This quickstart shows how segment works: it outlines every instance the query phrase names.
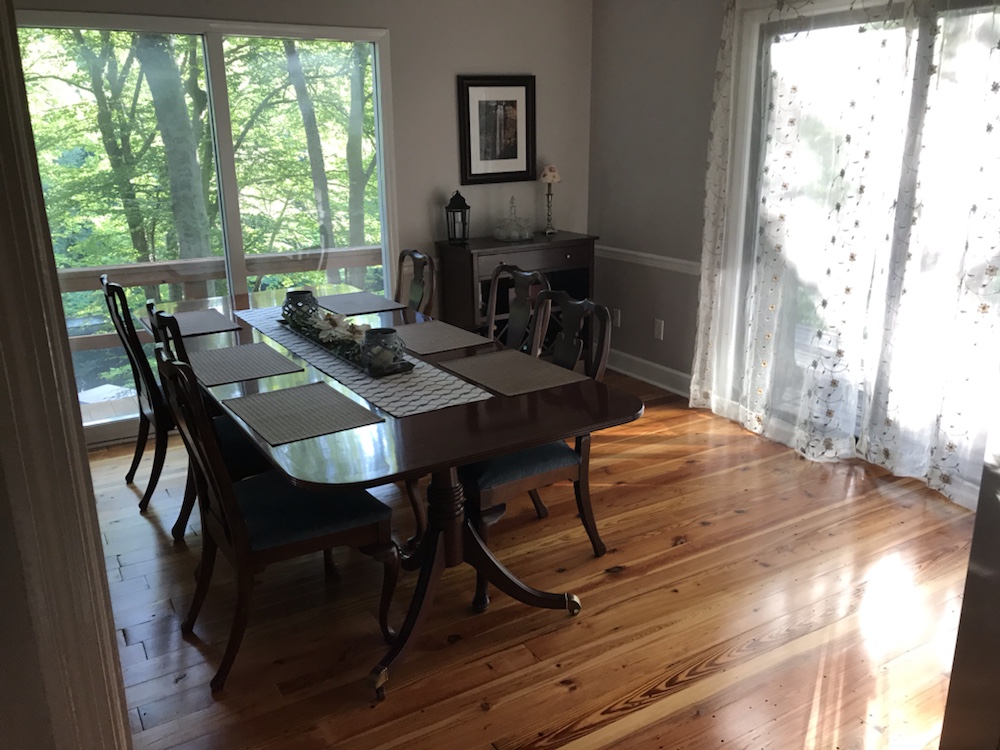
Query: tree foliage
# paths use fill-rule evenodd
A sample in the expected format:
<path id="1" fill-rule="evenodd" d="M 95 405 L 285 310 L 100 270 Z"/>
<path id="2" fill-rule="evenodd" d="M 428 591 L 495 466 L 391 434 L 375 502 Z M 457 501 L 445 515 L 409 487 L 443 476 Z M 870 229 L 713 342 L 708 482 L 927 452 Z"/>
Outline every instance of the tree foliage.
<path id="1" fill-rule="evenodd" d="M 224 255 L 211 113 L 201 37 L 102 30 L 22 28 L 20 32 L 21 51 L 37 152 L 57 268 L 77 268 Z M 324 40 L 287 40 L 256 37 L 226 37 L 223 42 L 244 254 L 250 255 L 307 249 L 381 244 L 381 237 L 370 44 Z M 72 332 L 110 331 L 101 292 L 63 294 L 65 311 Z M 128 291 L 130 307 L 141 307 L 146 298 L 167 300 L 226 293 L 225 278 L 198 289 L 152 285 Z M 250 278 L 252 290 L 329 281 L 325 272 Z M 348 280 L 364 288 L 381 288 L 381 267 L 352 273 Z"/>

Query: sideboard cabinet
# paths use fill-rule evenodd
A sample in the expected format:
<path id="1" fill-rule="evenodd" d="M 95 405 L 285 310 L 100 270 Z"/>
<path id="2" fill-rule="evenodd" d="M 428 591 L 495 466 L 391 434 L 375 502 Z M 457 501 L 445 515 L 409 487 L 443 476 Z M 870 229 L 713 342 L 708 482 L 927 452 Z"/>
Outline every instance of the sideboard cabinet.
<path id="1" fill-rule="evenodd" d="M 552 288 L 565 290 L 576 299 L 592 297 L 594 285 L 594 249 L 596 236 L 560 231 L 553 235 L 535 234 L 531 240 L 504 242 L 491 238 L 474 238 L 461 246 L 442 241 L 436 243 L 442 304 L 440 318 L 446 322 L 470 330 L 482 330 L 485 325 L 490 281 L 495 268 L 500 262 L 515 265 L 526 271 L 541 271 L 546 275 Z M 498 312 L 502 318 L 506 301 L 501 294 Z"/>

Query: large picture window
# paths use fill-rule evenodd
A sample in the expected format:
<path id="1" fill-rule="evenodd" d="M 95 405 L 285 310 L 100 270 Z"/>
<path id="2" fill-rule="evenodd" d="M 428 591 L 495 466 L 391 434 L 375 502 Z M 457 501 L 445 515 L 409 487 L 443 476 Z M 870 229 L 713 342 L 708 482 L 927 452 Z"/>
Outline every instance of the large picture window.
<path id="1" fill-rule="evenodd" d="M 238 307 L 279 304 L 285 288 L 308 284 L 328 293 L 361 290 L 383 292 L 387 231 L 382 136 L 388 124 L 379 102 L 385 39 L 380 31 L 240 25 L 230 33 L 226 23 L 187 20 L 27 14 L 18 17 L 21 53 L 41 176 L 85 425 L 122 419 L 135 411 L 130 371 L 107 315 L 98 279 L 102 272 L 127 288 L 131 308 L 140 309 L 148 298 L 166 304 L 187 299 L 221 298 Z"/>

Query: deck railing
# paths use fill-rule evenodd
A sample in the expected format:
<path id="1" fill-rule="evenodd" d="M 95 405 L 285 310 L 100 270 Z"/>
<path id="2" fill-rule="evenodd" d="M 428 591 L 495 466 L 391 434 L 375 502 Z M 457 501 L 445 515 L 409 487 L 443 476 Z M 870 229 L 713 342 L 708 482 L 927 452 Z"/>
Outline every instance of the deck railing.
<path id="1" fill-rule="evenodd" d="M 100 290 L 99 276 L 106 273 L 111 280 L 125 287 L 154 286 L 165 284 L 195 284 L 226 278 L 225 258 L 213 257 L 66 269 L 57 270 L 62 293 Z M 248 276 L 315 271 L 333 272 L 343 268 L 359 268 L 382 265 L 382 249 L 378 246 L 330 249 L 312 249 L 286 253 L 279 253 L 244 256 Z M 117 334 L 111 333 L 70 336 L 70 346 L 73 351 L 82 351 L 120 346 Z"/>

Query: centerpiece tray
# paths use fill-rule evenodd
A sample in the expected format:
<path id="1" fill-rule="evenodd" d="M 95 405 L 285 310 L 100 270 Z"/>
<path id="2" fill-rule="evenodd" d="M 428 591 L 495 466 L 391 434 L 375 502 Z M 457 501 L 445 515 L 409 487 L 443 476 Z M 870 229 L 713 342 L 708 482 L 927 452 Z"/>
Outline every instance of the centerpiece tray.
<path id="1" fill-rule="evenodd" d="M 362 346 L 356 342 L 350 341 L 323 341 L 314 329 L 304 329 L 291 323 L 285 319 L 279 319 L 279 323 L 283 325 L 289 330 L 330 352 L 346 363 L 374 378 L 379 378 L 408 372 L 414 369 L 414 363 L 395 355 L 390 362 L 378 363 L 373 362 L 366 364 L 362 360 Z"/>

